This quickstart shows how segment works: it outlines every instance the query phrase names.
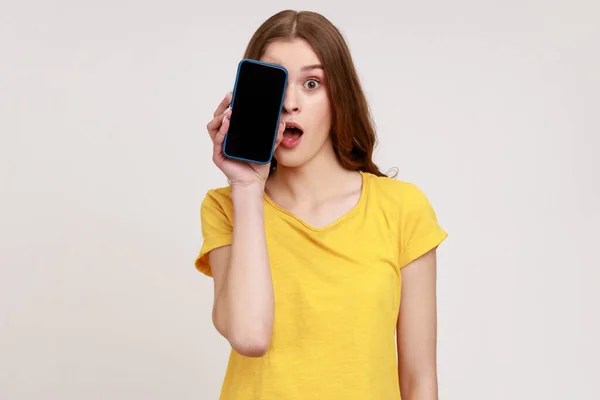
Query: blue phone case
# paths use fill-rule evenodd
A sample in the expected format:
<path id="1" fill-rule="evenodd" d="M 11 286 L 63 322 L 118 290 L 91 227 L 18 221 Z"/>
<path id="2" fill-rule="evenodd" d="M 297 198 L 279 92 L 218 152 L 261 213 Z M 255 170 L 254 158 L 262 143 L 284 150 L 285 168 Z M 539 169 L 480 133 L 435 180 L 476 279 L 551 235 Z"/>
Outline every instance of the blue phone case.
<path id="1" fill-rule="evenodd" d="M 251 59 L 242 59 L 238 64 L 235 82 L 233 91 L 232 102 L 230 106 L 233 110 L 235 95 L 238 83 L 240 69 L 245 62 L 249 62 L 274 67 L 280 69 L 285 73 L 284 89 L 279 107 L 278 119 L 275 128 L 274 137 L 270 154 L 269 159 L 264 162 L 256 160 L 251 160 L 230 155 L 227 154 L 225 150 L 227 139 L 227 134 L 226 132 L 222 146 L 222 151 L 224 156 L 231 159 L 234 159 L 246 162 L 264 165 L 270 163 L 272 159 L 276 142 L 277 132 L 279 126 L 285 94 L 285 89 L 287 85 L 288 76 L 288 72 L 286 68 L 280 65 L 273 64 Z"/>

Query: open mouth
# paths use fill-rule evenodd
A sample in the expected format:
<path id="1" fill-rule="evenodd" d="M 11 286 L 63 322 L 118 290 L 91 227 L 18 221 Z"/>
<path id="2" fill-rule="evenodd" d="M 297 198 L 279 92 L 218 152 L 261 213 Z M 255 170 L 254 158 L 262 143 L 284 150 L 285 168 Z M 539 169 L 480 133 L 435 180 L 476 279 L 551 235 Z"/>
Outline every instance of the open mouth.
<path id="1" fill-rule="evenodd" d="M 286 128 L 284 132 L 284 138 L 285 136 L 294 137 L 298 137 L 303 134 L 303 132 L 300 128 L 293 126 L 286 126 Z"/>
<path id="2" fill-rule="evenodd" d="M 301 127 L 295 123 L 291 122 L 286 123 L 286 128 L 283 134 L 283 139 L 282 144 L 284 147 L 291 148 L 295 147 L 299 142 L 302 135 L 303 135 L 303 131 Z"/>

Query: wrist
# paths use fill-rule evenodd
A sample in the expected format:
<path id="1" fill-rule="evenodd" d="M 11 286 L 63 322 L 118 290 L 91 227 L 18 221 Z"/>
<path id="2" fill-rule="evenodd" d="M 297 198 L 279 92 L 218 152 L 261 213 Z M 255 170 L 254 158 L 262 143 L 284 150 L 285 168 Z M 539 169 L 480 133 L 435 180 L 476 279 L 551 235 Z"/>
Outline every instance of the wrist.
<path id="1" fill-rule="evenodd" d="M 262 218 L 264 215 L 264 188 L 260 185 L 245 185 L 243 186 L 232 186 L 232 195 L 231 195 L 233 206 L 234 216 L 234 220 L 240 222 L 244 220 L 255 220 L 255 218 Z"/>
<path id="2" fill-rule="evenodd" d="M 260 182 L 254 182 L 256 183 L 233 184 L 231 185 L 232 195 L 232 199 L 234 203 L 239 201 L 248 202 L 256 199 L 262 201 L 264 194 L 264 184 Z"/>

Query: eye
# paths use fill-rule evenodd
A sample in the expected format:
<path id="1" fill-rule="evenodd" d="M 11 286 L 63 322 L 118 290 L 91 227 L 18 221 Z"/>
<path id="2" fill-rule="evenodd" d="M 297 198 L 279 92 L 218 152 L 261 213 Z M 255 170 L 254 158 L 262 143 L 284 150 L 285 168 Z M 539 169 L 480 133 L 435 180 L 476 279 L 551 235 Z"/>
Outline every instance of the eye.
<path id="1" fill-rule="evenodd" d="M 318 80 L 314 79 L 310 79 L 305 82 L 304 87 L 309 88 L 307 89 L 313 90 L 317 88 L 320 83 Z"/>

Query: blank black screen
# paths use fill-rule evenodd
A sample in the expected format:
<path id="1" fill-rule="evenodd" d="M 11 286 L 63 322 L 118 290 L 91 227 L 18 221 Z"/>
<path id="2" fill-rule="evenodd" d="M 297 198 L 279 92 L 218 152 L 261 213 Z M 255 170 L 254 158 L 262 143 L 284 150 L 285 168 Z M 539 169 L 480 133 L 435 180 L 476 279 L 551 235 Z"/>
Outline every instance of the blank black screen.
<path id="1" fill-rule="evenodd" d="M 247 61 L 243 61 L 238 69 L 238 74 L 234 94 L 230 124 L 225 143 L 225 152 L 227 156 L 263 163 L 269 162 L 277 132 L 279 115 L 281 110 L 286 81 L 286 72 L 281 68 Z"/>

